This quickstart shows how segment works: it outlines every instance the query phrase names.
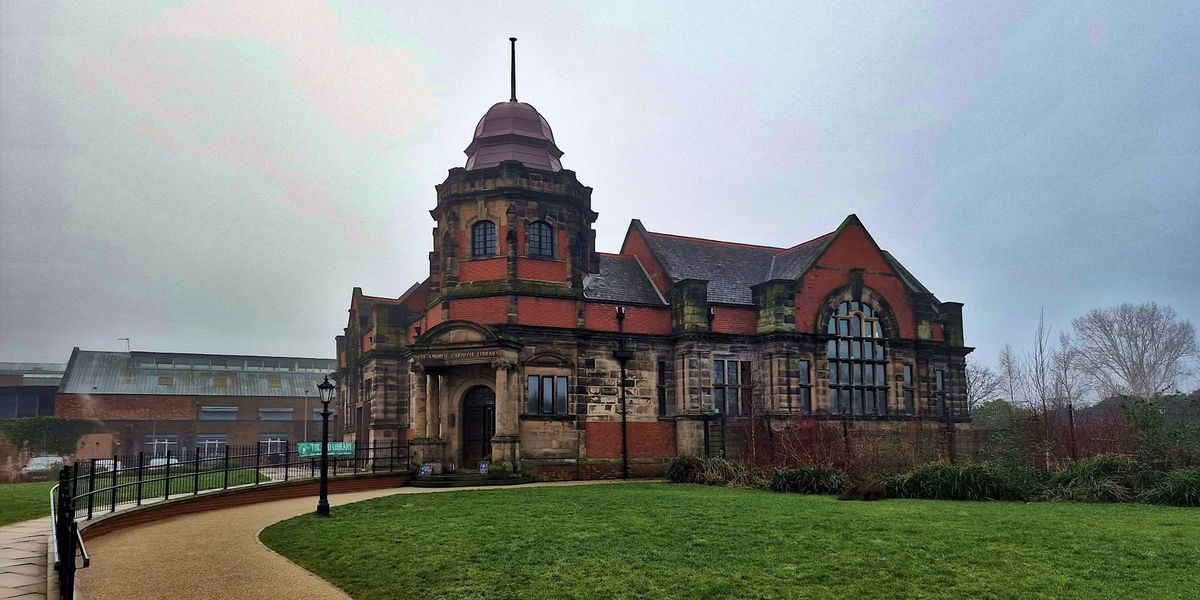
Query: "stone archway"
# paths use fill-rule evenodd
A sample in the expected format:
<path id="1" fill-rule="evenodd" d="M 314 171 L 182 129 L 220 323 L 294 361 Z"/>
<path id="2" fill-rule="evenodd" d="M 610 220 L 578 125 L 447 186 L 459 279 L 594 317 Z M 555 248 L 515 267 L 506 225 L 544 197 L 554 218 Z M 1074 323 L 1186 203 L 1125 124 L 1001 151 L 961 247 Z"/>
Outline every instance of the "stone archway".
<path id="1" fill-rule="evenodd" d="M 491 440 L 495 434 L 496 396 L 494 390 L 484 385 L 478 385 L 469 389 L 464 395 L 462 403 L 461 421 L 462 441 L 462 468 L 473 468 L 479 461 L 491 459 Z"/>

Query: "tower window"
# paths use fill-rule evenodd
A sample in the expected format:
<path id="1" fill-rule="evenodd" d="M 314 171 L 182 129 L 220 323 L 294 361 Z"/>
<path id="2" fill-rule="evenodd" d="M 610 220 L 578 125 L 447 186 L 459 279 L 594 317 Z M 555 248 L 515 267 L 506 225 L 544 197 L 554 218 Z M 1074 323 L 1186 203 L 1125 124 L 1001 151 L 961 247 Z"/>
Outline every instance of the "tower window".
<path id="1" fill-rule="evenodd" d="M 496 254 L 496 224 L 490 221 L 480 221 L 472 226 L 472 256 L 478 257 L 483 256 L 492 256 Z"/>
<path id="2" fill-rule="evenodd" d="M 827 355 L 829 364 L 830 398 L 831 412 L 839 414 L 868 415 L 887 415 L 887 383 L 885 375 L 886 358 L 879 319 L 872 308 L 860 302 L 849 301 L 840 303 L 836 313 L 829 318 L 827 332 L 831 337 L 827 343 Z"/>
<path id="3" fill-rule="evenodd" d="M 526 230 L 526 238 L 527 254 L 530 256 L 543 257 L 553 257 L 553 230 L 550 225 L 542 221 L 537 221 L 527 225 Z"/>

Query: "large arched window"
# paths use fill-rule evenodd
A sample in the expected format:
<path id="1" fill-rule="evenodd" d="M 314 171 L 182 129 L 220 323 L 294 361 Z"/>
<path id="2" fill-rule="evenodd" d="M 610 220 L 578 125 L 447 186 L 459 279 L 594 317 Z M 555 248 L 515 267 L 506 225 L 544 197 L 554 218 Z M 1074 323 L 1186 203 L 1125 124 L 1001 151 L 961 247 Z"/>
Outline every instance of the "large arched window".
<path id="1" fill-rule="evenodd" d="M 541 257 L 553 257 L 553 230 L 550 225 L 543 221 L 537 221 L 528 224 L 526 228 L 526 240 L 527 254 L 530 256 Z"/>
<path id="2" fill-rule="evenodd" d="M 496 227 L 495 223 L 486 220 L 475 223 L 472 227 L 472 256 L 476 257 L 485 256 L 491 256 L 496 254 Z"/>
<path id="3" fill-rule="evenodd" d="M 838 414 L 869 415 L 887 415 L 887 383 L 885 369 L 885 350 L 882 342 L 883 334 L 876 311 L 864 303 L 852 301 L 839 303 L 836 313 L 829 318 L 827 331 L 833 338 L 828 341 L 827 352 L 829 365 L 830 405 L 831 412 Z"/>

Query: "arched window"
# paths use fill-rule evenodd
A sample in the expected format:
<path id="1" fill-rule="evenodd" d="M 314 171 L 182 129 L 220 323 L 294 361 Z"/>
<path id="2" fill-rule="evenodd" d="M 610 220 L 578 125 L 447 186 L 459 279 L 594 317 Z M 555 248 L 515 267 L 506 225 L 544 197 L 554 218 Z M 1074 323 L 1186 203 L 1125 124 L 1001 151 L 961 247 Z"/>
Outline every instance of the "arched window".
<path id="1" fill-rule="evenodd" d="M 887 382 L 885 370 L 885 350 L 882 342 L 883 334 L 877 314 L 871 307 L 861 302 L 848 301 L 840 303 L 835 314 L 828 319 L 827 332 L 832 337 L 827 344 L 827 353 L 829 366 L 830 400 L 831 412 L 838 414 L 869 415 L 887 415 Z"/>
<path id="2" fill-rule="evenodd" d="M 526 228 L 526 238 L 527 254 L 530 256 L 543 257 L 553 257 L 553 231 L 550 225 L 542 221 L 537 221 L 528 224 Z"/>
<path id="3" fill-rule="evenodd" d="M 495 223 L 486 220 L 475 223 L 472 227 L 472 256 L 476 257 L 483 256 L 491 256 L 496 254 L 496 238 L 497 236 Z"/>

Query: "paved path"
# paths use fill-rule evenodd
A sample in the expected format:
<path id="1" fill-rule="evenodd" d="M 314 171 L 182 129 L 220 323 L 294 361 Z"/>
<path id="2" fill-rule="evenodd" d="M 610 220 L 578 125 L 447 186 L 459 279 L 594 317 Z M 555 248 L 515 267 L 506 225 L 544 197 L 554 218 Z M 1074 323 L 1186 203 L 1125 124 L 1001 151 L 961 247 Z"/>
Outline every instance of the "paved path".
<path id="1" fill-rule="evenodd" d="M 258 531 L 276 522 L 314 510 L 316 497 L 310 497 L 244 506 L 175 517 L 113 532 L 86 543 L 92 560 L 90 569 L 78 571 L 77 588 L 85 600 L 124 600 L 137 598 L 210 599 L 240 600 L 288 598 L 292 600 L 345 600 L 349 598 L 344 592 L 272 551 L 258 541 Z M 383 490 L 332 495 L 329 500 L 334 506 L 392 494 L 447 492 L 494 488 L 464 488 L 436 489 L 403 487 Z M 570 485 L 598 482 L 564 482 L 526 485 L 519 487 Z"/>
<path id="2" fill-rule="evenodd" d="M 50 517 L 27 521 L 0 527 L 0 599 L 46 600 L 48 538 L 50 533 Z"/>

